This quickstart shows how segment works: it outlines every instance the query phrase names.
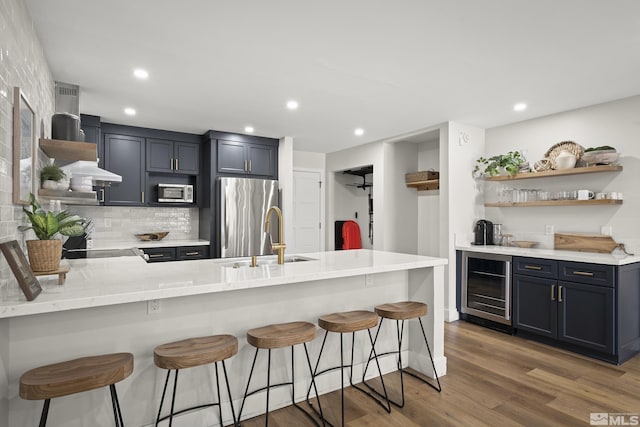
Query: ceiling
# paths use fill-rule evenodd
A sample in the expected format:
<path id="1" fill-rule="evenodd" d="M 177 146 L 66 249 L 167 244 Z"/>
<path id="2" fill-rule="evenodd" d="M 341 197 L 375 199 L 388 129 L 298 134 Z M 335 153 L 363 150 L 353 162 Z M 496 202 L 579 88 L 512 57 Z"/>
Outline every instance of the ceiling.
<path id="1" fill-rule="evenodd" d="M 333 0 L 315 1 L 293 0 L 111 0 L 107 2 L 80 0 L 26 0 L 55 80 L 81 86 L 80 112 L 102 116 L 102 121 L 201 134 L 210 129 L 244 134 L 245 125 L 254 126 L 256 135 L 272 137 L 292 136 L 295 150 L 328 152 L 404 134 L 412 134 L 449 120 L 487 128 L 640 94 L 640 0 L 561 0 Z M 131 75 L 136 66 L 148 69 L 150 77 L 143 82 Z M 285 103 L 292 98 L 301 104 L 297 111 L 286 110 Z M 525 112 L 515 113 L 512 106 L 519 101 L 529 104 Z M 123 113 L 125 107 L 134 107 L 138 114 L 132 118 Z M 357 126 L 366 130 L 362 136 L 353 135 Z"/>

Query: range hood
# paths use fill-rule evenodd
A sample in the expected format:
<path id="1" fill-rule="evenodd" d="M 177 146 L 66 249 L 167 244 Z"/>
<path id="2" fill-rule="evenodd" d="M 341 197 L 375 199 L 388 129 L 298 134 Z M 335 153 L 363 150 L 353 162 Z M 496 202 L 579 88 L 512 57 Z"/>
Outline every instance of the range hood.
<path id="1" fill-rule="evenodd" d="M 100 186 L 104 185 L 108 185 L 113 182 L 122 182 L 122 177 L 119 175 L 98 167 L 98 163 L 95 161 L 90 161 L 80 160 L 60 167 L 62 169 L 70 172 L 72 177 L 79 176 L 92 176 L 92 184 Z"/>

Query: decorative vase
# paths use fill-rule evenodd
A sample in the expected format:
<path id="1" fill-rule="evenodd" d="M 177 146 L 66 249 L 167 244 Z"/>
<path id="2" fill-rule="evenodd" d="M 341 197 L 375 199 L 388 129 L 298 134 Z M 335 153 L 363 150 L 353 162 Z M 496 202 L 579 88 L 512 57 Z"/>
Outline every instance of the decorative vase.
<path id="1" fill-rule="evenodd" d="M 58 270 L 62 254 L 62 240 L 56 239 L 51 240 L 26 240 L 29 262 L 33 272 L 54 271 Z"/>

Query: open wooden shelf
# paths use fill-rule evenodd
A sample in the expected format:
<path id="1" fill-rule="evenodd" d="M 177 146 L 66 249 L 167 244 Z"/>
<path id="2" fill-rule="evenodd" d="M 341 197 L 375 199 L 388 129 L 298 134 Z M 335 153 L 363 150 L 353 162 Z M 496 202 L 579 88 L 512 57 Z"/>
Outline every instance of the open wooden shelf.
<path id="1" fill-rule="evenodd" d="M 524 207 L 547 206 L 573 206 L 596 205 L 622 205 L 623 200 L 602 199 L 596 200 L 590 199 L 592 200 L 552 200 L 542 201 L 520 202 L 507 202 L 485 203 L 484 207 Z"/>
<path id="2" fill-rule="evenodd" d="M 619 165 L 601 165 L 597 166 L 578 167 L 569 169 L 559 170 L 553 170 L 538 172 L 521 173 L 509 176 L 510 175 L 503 175 L 483 178 L 487 181 L 505 181 L 525 179 L 539 178 L 560 176 L 593 173 L 622 171 L 623 167 Z"/>
<path id="3" fill-rule="evenodd" d="M 410 182 L 407 182 L 406 185 L 409 188 L 415 188 L 419 191 L 431 190 L 435 190 L 439 189 L 439 179 L 434 179 L 430 180 Z"/>
<path id="4" fill-rule="evenodd" d="M 46 155 L 50 158 L 73 161 L 81 160 L 90 161 L 97 161 L 97 144 L 86 142 L 46 139 L 40 138 L 39 143 L 40 147 Z"/>

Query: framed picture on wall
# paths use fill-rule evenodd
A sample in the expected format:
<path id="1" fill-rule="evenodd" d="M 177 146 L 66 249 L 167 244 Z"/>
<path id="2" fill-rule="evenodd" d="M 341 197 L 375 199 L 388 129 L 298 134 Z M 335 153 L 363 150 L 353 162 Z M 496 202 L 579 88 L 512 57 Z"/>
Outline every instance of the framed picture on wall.
<path id="1" fill-rule="evenodd" d="M 13 200 L 14 204 L 29 204 L 29 193 L 35 193 L 34 189 L 35 151 L 35 133 L 36 121 L 34 111 L 22 92 L 19 87 L 14 87 L 13 130 Z"/>
<path id="2" fill-rule="evenodd" d="M 42 289 L 17 241 L 15 240 L 0 244 L 0 249 L 5 257 L 25 296 L 28 301 L 34 300 L 42 290 Z"/>

